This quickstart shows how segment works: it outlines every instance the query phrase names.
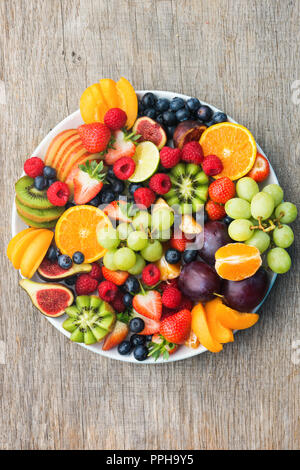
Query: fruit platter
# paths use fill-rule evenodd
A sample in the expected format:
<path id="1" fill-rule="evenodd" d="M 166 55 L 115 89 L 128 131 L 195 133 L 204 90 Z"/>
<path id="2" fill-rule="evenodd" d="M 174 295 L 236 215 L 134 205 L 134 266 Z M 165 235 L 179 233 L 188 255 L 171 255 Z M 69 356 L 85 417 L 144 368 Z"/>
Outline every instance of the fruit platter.
<path id="1" fill-rule="evenodd" d="M 55 327 L 72 341 L 96 353 L 115 359 L 137 363 L 156 364 L 185 359 L 207 351 L 226 354 L 226 344 L 234 341 L 234 333 L 254 326 L 259 335 L 259 309 L 274 284 L 277 274 L 285 274 L 291 267 L 291 258 L 288 250 L 295 240 L 291 225 L 297 217 L 297 206 L 284 200 L 284 193 L 270 163 L 249 130 L 213 106 L 197 98 L 165 91 L 135 91 L 129 81 L 122 77 L 117 82 L 104 78 L 84 90 L 80 99 L 80 109 L 66 118 L 51 131 L 24 163 L 24 174 L 16 181 L 12 220 L 12 238 L 7 247 L 7 256 L 21 277 L 20 284 L 35 306 L 34 315 L 44 315 Z"/>

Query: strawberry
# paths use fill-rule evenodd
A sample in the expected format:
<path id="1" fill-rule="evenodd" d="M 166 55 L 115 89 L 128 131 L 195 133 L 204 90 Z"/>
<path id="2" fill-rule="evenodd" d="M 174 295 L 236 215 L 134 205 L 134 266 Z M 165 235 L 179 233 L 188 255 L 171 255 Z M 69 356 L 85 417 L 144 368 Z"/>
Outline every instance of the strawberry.
<path id="1" fill-rule="evenodd" d="M 111 349 L 115 347 L 123 341 L 127 336 L 129 332 L 129 328 L 127 324 L 126 324 L 121 321 L 117 320 L 115 324 L 112 332 L 105 338 L 102 348 L 102 350 L 106 351 Z"/>
<path id="2" fill-rule="evenodd" d="M 162 336 L 168 341 L 172 343 L 179 344 L 183 344 L 188 338 L 190 334 L 191 326 L 191 312 L 188 310 L 181 310 L 173 315 L 166 318 L 162 320 L 159 331 Z"/>
<path id="3" fill-rule="evenodd" d="M 118 160 L 123 157 L 132 157 L 135 153 L 136 146 L 135 143 L 135 134 L 133 133 L 128 135 L 123 130 L 118 130 L 113 133 L 113 138 L 114 140 L 111 148 L 109 148 L 105 156 L 105 161 L 106 165 L 112 165 Z"/>
<path id="4" fill-rule="evenodd" d="M 129 218 L 127 214 L 128 212 L 129 206 L 126 201 L 120 200 L 116 201 L 113 201 L 104 208 L 103 211 L 110 219 L 128 223 L 132 222 L 131 218 Z"/>
<path id="5" fill-rule="evenodd" d="M 96 122 L 88 124 L 84 124 L 78 127 L 78 133 L 82 141 L 83 146 L 85 147 L 88 152 L 92 153 L 96 153 L 104 151 L 107 147 L 109 143 L 111 136 L 111 132 L 109 128 L 105 125 L 99 122 Z"/>
<path id="6" fill-rule="evenodd" d="M 221 205 L 211 200 L 210 199 L 207 203 L 205 208 L 206 208 L 207 213 L 210 220 L 219 220 L 225 217 L 226 216 L 226 212 L 225 211 L 224 206 Z"/>
<path id="7" fill-rule="evenodd" d="M 105 175 L 101 172 L 103 168 L 103 162 L 98 163 L 98 165 L 96 161 L 87 162 L 83 165 L 79 165 L 79 169 L 75 176 L 73 180 L 74 186 L 74 202 L 77 204 L 85 204 L 93 199 L 101 190 L 103 186 L 103 182 Z"/>
<path id="8" fill-rule="evenodd" d="M 257 153 L 256 159 L 254 165 L 251 170 L 248 174 L 247 176 L 252 178 L 253 179 L 257 182 L 261 182 L 265 180 L 268 176 L 270 172 L 270 168 L 268 160 L 263 156 L 261 154 Z"/>
<path id="9" fill-rule="evenodd" d="M 234 182 L 227 177 L 221 177 L 223 178 L 218 179 L 210 184 L 209 189 L 209 195 L 211 199 L 212 200 L 217 203 L 220 203 L 225 204 L 229 199 L 234 198 L 236 192 L 235 190 L 235 186 Z"/>
<path id="10" fill-rule="evenodd" d="M 160 326 L 160 322 L 151 319 L 139 314 L 138 312 L 134 312 L 134 315 L 132 316 L 142 318 L 145 324 L 145 325 L 144 329 L 138 334 L 145 335 L 152 335 L 156 333 L 158 333 Z"/>
<path id="11" fill-rule="evenodd" d="M 120 286 L 124 284 L 127 279 L 129 275 L 129 273 L 125 271 L 114 271 L 110 270 L 104 266 L 102 268 L 102 273 L 105 279 L 112 282 L 118 286 Z"/>
<path id="12" fill-rule="evenodd" d="M 159 321 L 161 317 L 162 311 L 162 305 L 161 294 L 157 291 L 153 290 L 151 291 L 143 292 L 134 296 L 133 301 L 133 307 L 137 312 L 146 317 L 154 320 Z"/>
<path id="13" fill-rule="evenodd" d="M 163 359 L 167 360 L 168 359 L 170 355 L 174 354 L 177 350 L 178 349 L 178 345 L 170 342 L 165 339 L 164 337 L 159 334 L 154 334 L 151 341 L 149 351 L 149 356 L 154 356 L 152 357 L 156 360 L 160 357 L 158 356 L 163 356 Z"/>
<path id="14" fill-rule="evenodd" d="M 174 234 L 170 240 L 170 246 L 175 249 L 181 252 L 184 252 L 186 248 L 186 243 L 187 245 L 188 240 L 185 236 L 181 231 L 175 231 Z"/>

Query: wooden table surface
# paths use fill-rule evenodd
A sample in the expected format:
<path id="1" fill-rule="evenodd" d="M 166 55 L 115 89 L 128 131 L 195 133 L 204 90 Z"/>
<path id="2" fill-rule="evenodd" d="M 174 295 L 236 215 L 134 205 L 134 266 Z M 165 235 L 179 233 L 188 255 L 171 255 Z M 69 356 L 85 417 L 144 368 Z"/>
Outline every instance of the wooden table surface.
<path id="1" fill-rule="evenodd" d="M 170 90 L 196 96 L 221 108 L 250 129 L 269 157 L 289 200 L 299 203 L 300 162 L 300 80 L 300 0 L 295 0 L 126 0 L 1 0 L 0 5 L 0 70 L 1 230 L 0 415 L 0 449 L 300 449 L 300 393 L 299 236 L 291 250 L 294 265 L 289 273 L 280 277 L 262 309 L 259 326 L 237 335 L 234 344 L 227 345 L 219 355 L 205 354 L 186 361 L 156 366 L 123 363 L 103 358 L 71 343 L 34 309 L 25 293 L 17 287 L 18 275 L 5 257 L 5 248 L 11 236 L 10 221 L 15 181 L 20 174 L 25 160 L 52 127 L 77 108 L 81 91 L 102 77 L 117 79 L 124 74 L 137 89 Z M 298 221 L 294 226 L 298 235 L 300 226 Z"/>

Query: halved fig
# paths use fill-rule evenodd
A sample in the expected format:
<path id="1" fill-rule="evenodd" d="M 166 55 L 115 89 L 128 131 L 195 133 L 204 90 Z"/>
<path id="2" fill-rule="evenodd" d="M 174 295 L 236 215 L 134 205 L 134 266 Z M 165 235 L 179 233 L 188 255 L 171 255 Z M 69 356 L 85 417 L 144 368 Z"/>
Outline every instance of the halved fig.
<path id="1" fill-rule="evenodd" d="M 194 141 L 199 141 L 200 137 L 207 127 L 203 124 L 198 121 L 188 120 L 180 123 L 176 128 L 173 137 L 174 146 L 181 149 L 187 142 Z"/>
<path id="2" fill-rule="evenodd" d="M 148 117 L 144 116 L 136 120 L 136 121 L 133 127 L 133 132 L 142 136 L 138 141 L 139 142 L 146 141 L 150 141 L 156 145 L 159 150 L 165 145 L 167 141 L 167 137 L 165 132 L 161 125 L 156 122 L 152 119 Z"/>
<path id="3" fill-rule="evenodd" d="M 74 264 L 68 269 L 63 269 L 59 266 L 57 261 L 53 262 L 45 258 L 44 259 L 38 269 L 38 273 L 41 278 L 48 281 L 59 280 L 67 278 L 72 276 L 76 274 L 84 273 L 88 273 L 92 270 L 92 265 L 86 263 L 78 264 Z"/>
<path id="4" fill-rule="evenodd" d="M 66 308 L 73 304 L 74 298 L 72 291 L 64 286 L 59 284 L 53 284 L 38 283 L 25 278 L 18 282 L 22 288 L 27 292 L 32 302 L 38 309 L 41 313 L 49 317 L 57 317 L 62 316 L 65 312 Z"/>

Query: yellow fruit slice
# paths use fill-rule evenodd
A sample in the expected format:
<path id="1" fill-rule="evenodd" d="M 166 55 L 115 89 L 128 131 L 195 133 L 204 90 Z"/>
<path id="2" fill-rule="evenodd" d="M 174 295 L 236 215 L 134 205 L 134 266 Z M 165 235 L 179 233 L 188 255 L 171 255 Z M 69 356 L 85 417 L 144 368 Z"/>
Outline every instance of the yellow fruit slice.
<path id="1" fill-rule="evenodd" d="M 80 100 L 80 110 L 82 118 L 85 123 L 99 122 L 103 122 L 104 116 L 108 109 L 107 104 L 102 94 L 100 83 L 96 83 L 88 87 L 83 93 Z"/>
<path id="2" fill-rule="evenodd" d="M 34 228 L 28 228 L 24 230 L 23 230 L 13 237 L 10 241 L 7 247 L 7 256 L 10 261 L 11 261 L 11 255 L 17 243 L 22 239 L 25 234 L 35 230 Z"/>
<path id="3" fill-rule="evenodd" d="M 39 232 L 39 233 L 27 247 L 22 257 L 20 266 L 21 274 L 29 279 L 33 276 L 36 271 L 44 258 L 53 238 L 54 234 L 52 231 L 46 229 Z"/>
<path id="4" fill-rule="evenodd" d="M 221 324 L 218 318 L 217 310 L 217 306 L 222 303 L 221 298 L 216 298 L 211 301 L 206 303 L 205 308 L 207 316 L 207 321 L 209 329 L 214 339 L 222 344 L 235 341 L 232 330 Z"/>
<path id="5" fill-rule="evenodd" d="M 233 329 L 242 330 L 247 329 L 253 326 L 258 322 L 259 318 L 259 314 L 247 313 L 241 313 L 225 305 L 221 301 L 216 307 L 216 311 L 217 317 L 220 323 L 226 327 Z"/>
<path id="6" fill-rule="evenodd" d="M 67 139 L 73 135 L 78 135 L 77 130 L 78 129 L 71 129 L 63 131 L 62 132 L 55 136 L 48 147 L 46 155 L 44 159 L 45 165 L 47 165 L 51 166 L 54 161 L 56 155 L 61 146 Z"/>
<path id="7" fill-rule="evenodd" d="M 137 118 L 138 108 L 138 100 L 134 89 L 128 80 L 123 77 L 122 76 L 118 82 L 117 82 L 116 86 L 119 99 L 119 107 L 125 111 L 127 115 L 127 119 L 126 126 L 129 130 L 132 127 Z"/>
<path id="8" fill-rule="evenodd" d="M 46 230 L 47 229 L 33 229 L 33 231 L 26 233 L 16 244 L 12 251 L 11 256 L 11 260 L 13 265 L 15 269 L 20 269 L 22 259 L 25 252 L 28 247 L 35 239 L 38 235 Z"/>
<path id="9" fill-rule="evenodd" d="M 100 83 L 102 94 L 109 109 L 119 107 L 119 100 L 115 81 L 111 79 L 100 79 L 99 83 Z"/>
<path id="10" fill-rule="evenodd" d="M 222 344 L 221 344 L 214 339 L 209 329 L 205 310 L 202 304 L 200 303 L 193 308 L 192 312 L 192 325 L 191 323 L 192 330 L 196 335 L 199 341 L 204 347 L 210 351 L 215 353 L 220 352 L 223 348 Z"/>

